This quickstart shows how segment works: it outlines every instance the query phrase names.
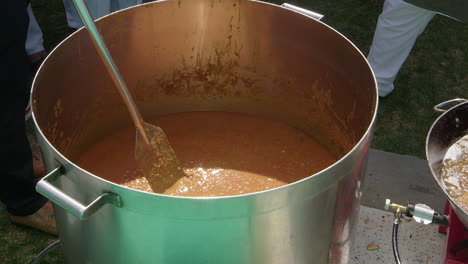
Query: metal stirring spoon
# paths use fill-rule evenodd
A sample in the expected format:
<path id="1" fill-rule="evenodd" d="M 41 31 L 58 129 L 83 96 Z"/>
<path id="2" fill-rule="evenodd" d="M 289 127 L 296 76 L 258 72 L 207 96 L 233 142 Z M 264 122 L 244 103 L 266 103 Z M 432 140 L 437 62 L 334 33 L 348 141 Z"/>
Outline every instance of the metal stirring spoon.
<path id="1" fill-rule="evenodd" d="M 161 128 L 144 122 L 127 87 L 98 30 L 83 0 L 72 0 L 83 23 L 111 78 L 129 111 L 137 131 L 136 135 L 135 156 L 138 166 L 145 176 L 154 192 L 161 193 L 171 186 L 178 180 L 184 176 L 183 172 L 175 153 Z"/>

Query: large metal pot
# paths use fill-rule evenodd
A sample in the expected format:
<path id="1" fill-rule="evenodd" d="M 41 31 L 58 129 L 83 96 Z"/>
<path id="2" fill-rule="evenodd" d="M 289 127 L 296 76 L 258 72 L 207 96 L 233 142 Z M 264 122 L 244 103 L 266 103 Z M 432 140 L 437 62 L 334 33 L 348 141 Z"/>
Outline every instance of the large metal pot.
<path id="1" fill-rule="evenodd" d="M 444 186 L 442 175 L 443 160 L 449 148 L 461 138 L 468 134 L 468 100 L 462 99 L 455 99 L 439 104 L 435 109 L 444 113 L 435 120 L 427 136 L 426 143 L 426 153 L 429 165 L 433 175 L 442 190 L 451 204 L 455 212 L 464 225 L 468 227 L 468 212 L 456 201 L 449 195 Z M 457 101 L 459 104 L 445 111 L 443 107 Z"/>
<path id="2" fill-rule="evenodd" d="M 243 112 L 280 121 L 300 129 L 326 146 L 340 160 L 326 169 L 299 181 L 280 188 L 246 195 L 217 198 L 181 198 L 137 191 L 109 182 L 78 167 L 74 162 L 89 146 L 113 130 L 132 125 L 129 116 L 86 32 L 79 29 L 53 51 L 41 67 L 33 84 L 32 99 L 33 116 L 49 174 L 38 183 L 37 189 L 55 203 L 58 231 L 67 263 L 281 263 L 346 263 L 355 229 L 370 140 L 377 109 L 377 93 L 375 79 L 365 58 L 351 42 L 330 27 L 303 14 L 278 6 L 261 2 L 242 0 L 171 0 L 152 3 L 128 9 L 100 19 L 97 23 L 121 72 L 145 119 L 164 114 L 187 111 L 212 110 Z"/>

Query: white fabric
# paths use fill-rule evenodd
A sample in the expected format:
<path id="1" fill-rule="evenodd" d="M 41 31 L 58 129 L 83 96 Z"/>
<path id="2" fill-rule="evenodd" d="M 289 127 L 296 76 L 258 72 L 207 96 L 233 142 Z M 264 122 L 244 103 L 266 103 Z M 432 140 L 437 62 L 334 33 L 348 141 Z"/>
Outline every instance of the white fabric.
<path id="1" fill-rule="evenodd" d="M 97 19 L 101 17 L 116 11 L 132 6 L 142 3 L 142 0 L 85 0 L 84 2 L 88 8 L 93 19 Z M 67 18 L 68 25 L 73 28 L 81 28 L 83 25 L 79 16 L 73 4 L 72 0 L 63 0 Z"/>
<path id="2" fill-rule="evenodd" d="M 385 0 L 383 10 L 379 17 L 374 35 L 373 42 L 367 59 L 373 70 L 377 80 L 379 92 L 379 96 L 384 97 L 394 90 L 394 81 L 398 72 L 408 56 L 416 40 L 436 13 L 407 3 L 401 0 Z"/>
<path id="3" fill-rule="evenodd" d="M 41 51 L 44 50 L 43 41 L 43 34 L 36 20 L 31 8 L 31 4 L 28 4 L 27 8 L 27 12 L 29 17 L 29 23 L 26 42 L 25 48 L 28 55 L 32 55 L 33 54 Z"/>

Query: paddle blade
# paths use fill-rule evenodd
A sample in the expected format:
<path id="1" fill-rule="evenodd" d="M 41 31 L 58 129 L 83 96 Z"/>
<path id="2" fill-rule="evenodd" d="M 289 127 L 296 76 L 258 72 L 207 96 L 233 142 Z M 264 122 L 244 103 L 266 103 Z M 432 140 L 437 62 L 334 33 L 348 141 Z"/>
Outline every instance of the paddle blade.
<path id="1" fill-rule="evenodd" d="M 177 182 L 181 178 L 185 176 L 176 155 L 162 129 L 147 123 L 143 123 L 148 135 L 151 144 L 148 144 L 137 130 L 135 150 L 135 156 L 137 164 L 140 169 L 155 193 L 162 193 L 167 189 Z"/>

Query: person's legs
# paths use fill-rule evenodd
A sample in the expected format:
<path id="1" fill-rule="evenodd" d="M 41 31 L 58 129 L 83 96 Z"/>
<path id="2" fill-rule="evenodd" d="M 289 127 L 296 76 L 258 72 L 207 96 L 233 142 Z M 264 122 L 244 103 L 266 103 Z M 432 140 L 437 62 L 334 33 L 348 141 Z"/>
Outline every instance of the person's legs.
<path id="1" fill-rule="evenodd" d="M 93 19 L 97 19 L 101 17 L 109 14 L 118 10 L 132 6 L 142 3 L 142 0 L 98 0 L 100 1 L 92 0 L 85 0 L 85 3 L 89 10 Z M 63 0 L 64 5 L 67 17 L 67 21 L 69 26 L 73 28 L 79 28 L 83 26 L 80 18 L 71 0 Z"/>
<path id="2" fill-rule="evenodd" d="M 27 10 L 29 19 L 29 23 L 26 42 L 26 52 L 29 57 L 31 66 L 31 70 L 34 74 L 37 71 L 40 65 L 46 57 L 47 53 L 43 45 L 43 34 L 41 29 L 38 24 L 32 11 L 31 4 L 28 4 Z"/>
<path id="3" fill-rule="evenodd" d="M 26 216 L 34 213 L 46 203 L 47 199 L 42 196 L 35 191 L 36 182 L 33 175 L 32 155 L 25 130 L 24 111 L 25 104 L 18 104 L 19 110 L 3 111 L 0 114 L 0 125 L 2 128 L 0 135 L 1 153 L 2 157 L 0 163 L 2 166 L 2 183 L 0 186 L 0 201 L 5 204 L 9 213 L 18 216 Z"/>
<path id="4" fill-rule="evenodd" d="M 43 35 L 42 31 L 39 26 L 32 11 L 31 4 L 27 5 L 27 10 L 29 19 L 29 23 L 27 35 L 26 46 L 26 51 L 28 55 L 31 55 L 40 52 L 44 50 L 43 41 Z"/>
<path id="5" fill-rule="evenodd" d="M 71 0 L 63 0 L 64 7 L 66 14 L 68 26 L 75 29 L 79 28 L 83 26 L 81 22 L 80 18 Z"/>
<path id="6" fill-rule="evenodd" d="M 85 3 L 90 13 L 94 20 L 99 18 L 110 13 L 111 12 L 110 5 L 110 0 L 84 0 Z M 73 4 L 72 0 L 63 0 L 64 6 L 66 13 L 68 25 L 72 28 L 76 29 L 81 28 L 83 24 L 75 7 Z"/>
<path id="7" fill-rule="evenodd" d="M 38 213 L 48 215 L 52 213 L 51 209 L 44 210 L 47 199 L 42 196 L 35 191 L 36 182 L 33 175 L 32 157 L 26 133 L 24 117 L 24 110 L 28 101 L 30 88 L 28 59 L 25 49 L 25 45 L 29 21 L 26 9 L 26 1 L 6 1 L 2 6 L 3 13 L 0 17 L 0 41 L 0 87 L 2 94 L 0 98 L 0 187 L 0 200 L 6 207 L 11 216 L 21 219 L 25 219 L 29 216 Z M 40 228 L 36 222 L 25 221 L 21 223 Z M 55 226 L 55 221 L 48 221 L 47 226 Z"/>
<path id="8" fill-rule="evenodd" d="M 436 13 L 407 3 L 401 0 L 385 0 L 383 10 L 378 19 L 371 48 L 367 59 L 375 74 L 378 84 L 379 92 L 379 96 L 384 97 L 394 90 L 394 80 L 402 65 L 407 58 L 417 38 L 424 30 L 428 23 Z"/>
<path id="9" fill-rule="evenodd" d="M 142 3 L 142 0 L 111 0 L 111 10 L 112 12 L 126 8 L 133 6 L 138 5 Z"/>

